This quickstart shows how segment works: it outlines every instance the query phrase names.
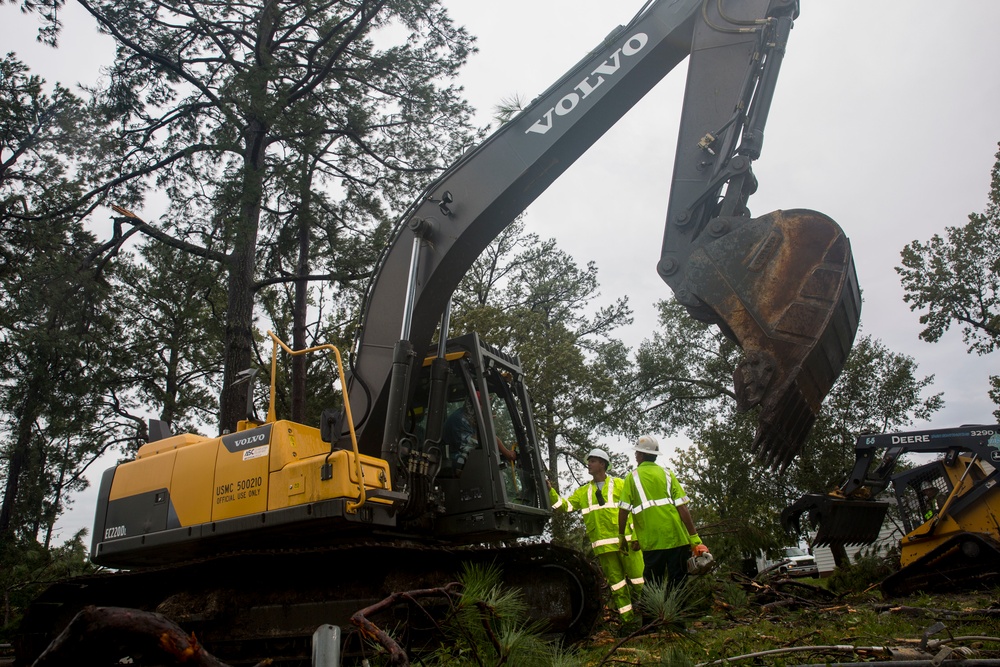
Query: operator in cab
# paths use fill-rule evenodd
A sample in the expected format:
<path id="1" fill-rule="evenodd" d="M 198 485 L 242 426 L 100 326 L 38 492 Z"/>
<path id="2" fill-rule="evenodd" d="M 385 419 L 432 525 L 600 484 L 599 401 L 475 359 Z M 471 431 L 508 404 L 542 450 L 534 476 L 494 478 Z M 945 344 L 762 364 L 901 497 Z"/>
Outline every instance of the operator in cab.
<path id="1" fill-rule="evenodd" d="M 456 477 L 464 468 L 471 452 L 479 447 L 479 436 L 478 421 L 474 405 L 471 400 L 466 400 L 461 407 L 453 411 L 445 421 L 442 438 L 448 449 L 448 455 L 450 462 L 450 467 Z M 496 444 L 503 459 L 513 463 L 516 459 L 516 453 L 504 445 L 501 439 L 497 436 Z"/>
<path id="2" fill-rule="evenodd" d="M 588 538 L 611 590 L 612 602 L 623 623 L 627 625 L 636 619 L 632 606 L 638 604 L 643 582 L 643 557 L 637 546 L 635 550 L 624 552 L 618 551 L 618 508 L 624 481 L 608 474 L 610 459 L 608 453 L 601 449 L 594 449 L 587 455 L 587 467 L 593 481 L 580 487 L 570 497 L 560 497 L 549 481 L 550 502 L 554 511 L 565 512 L 580 511 L 582 515 Z"/>
<path id="3" fill-rule="evenodd" d="M 923 517 L 924 521 L 928 521 L 934 517 L 940 509 L 939 489 L 930 481 L 925 482 L 920 492 L 924 509 Z"/>

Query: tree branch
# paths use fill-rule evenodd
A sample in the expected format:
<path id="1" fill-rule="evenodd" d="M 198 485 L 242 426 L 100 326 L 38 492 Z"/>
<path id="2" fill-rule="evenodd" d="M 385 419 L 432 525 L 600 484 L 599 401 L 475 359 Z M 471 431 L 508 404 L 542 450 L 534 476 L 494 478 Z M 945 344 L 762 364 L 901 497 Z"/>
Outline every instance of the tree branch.
<path id="1" fill-rule="evenodd" d="M 125 217 L 118 219 L 138 228 L 144 234 L 174 248 L 215 262 L 224 263 L 229 261 L 229 256 L 176 238 L 157 229 L 146 222 L 134 213 L 120 206 L 112 205 L 112 209 Z"/>
<path id="2" fill-rule="evenodd" d="M 350 282 L 370 278 L 373 273 L 369 271 L 360 273 L 340 273 L 312 274 L 304 276 L 298 276 L 292 275 L 270 278 L 255 283 L 252 288 L 254 292 L 258 291 L 264 287 L 276 284 L 304 281 Z"/>

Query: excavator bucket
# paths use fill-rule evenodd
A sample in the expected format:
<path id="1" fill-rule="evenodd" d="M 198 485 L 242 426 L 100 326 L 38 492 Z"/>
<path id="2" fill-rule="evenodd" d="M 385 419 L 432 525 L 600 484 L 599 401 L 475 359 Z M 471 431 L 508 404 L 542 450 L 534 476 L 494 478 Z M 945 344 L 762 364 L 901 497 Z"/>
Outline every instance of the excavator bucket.
<path id="1" fill-rule="evenodd" d="M 786 532 L 803 533 L 802 518 L 806 514 L 809 527 L 816 528 L 818 533 L 812 543 L 817 546 L 843 546 L 872 544 L 878 538 L 889 504 L 868 500 L 853 500 L 818 494 L 806 494 L 782 512 L 781 523 Z"/>
<path id="2" fill-rule="evenodd" d="M 689 290 L 714 312 L 714 321 L 744 350 L 744 357 L 733 376 L 738 408 L 744 411 L 760 405 L 759 425 L 754 445 L 756 455 L 773 469 L 785 469 L 801 448 L 825 398 L 845 364 L 859 324 L 860 294 L 849 241 L 837 223 L 827 216 L 809 209 L 776 211 L 754 219 L 718 217 L 708 223 L 706 236 L 719 238 L 704 243 L 690 255 L 687 279 Z"/>

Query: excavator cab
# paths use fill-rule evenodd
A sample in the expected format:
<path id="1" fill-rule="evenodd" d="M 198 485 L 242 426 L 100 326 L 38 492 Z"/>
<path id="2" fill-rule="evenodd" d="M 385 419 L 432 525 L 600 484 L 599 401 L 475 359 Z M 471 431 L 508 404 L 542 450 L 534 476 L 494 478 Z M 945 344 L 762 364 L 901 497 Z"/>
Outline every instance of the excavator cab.
<path id="1" fill-rule="evenodd" d="M 432 458 L 440 463 L 427 471 L 431 479 L 428 501 L 422 509 L 425 518 L 431 518 L 434 534 L 438 537 L 487 539 L 508 538 L 536 534 L 542 530 L 549 514 L 543 471 L 522 370 L 516 357 L 511 357 L 481 341 L 475 333 L 448 341 L 444 358 L 447 370 L 443 375 L 443 407 L 432 409 L 434 389 L 434 356 L 424 360 L 408 410 L 405 429 L 417 443 L 416 452 L 435 452 Z"/>

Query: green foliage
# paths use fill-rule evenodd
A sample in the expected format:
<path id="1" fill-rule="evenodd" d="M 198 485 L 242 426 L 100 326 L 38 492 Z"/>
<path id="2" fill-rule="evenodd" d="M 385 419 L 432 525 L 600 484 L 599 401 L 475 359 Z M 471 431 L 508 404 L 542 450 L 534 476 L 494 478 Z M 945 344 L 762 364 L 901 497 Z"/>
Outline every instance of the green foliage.
<path id="1" fill-rule="evenodd" d="M 964 636 L 995 636 L 995 621 L 972 610 L 989 608 L 995 599 L 986 590 L 960 597 L 943 594 L 895 600 L 886 605 L 876 596 L 849 593 L 819 605 L 794 603 L 762 609 L 759 604 L 751 604 L 752 614 L 728 620 L 718 613 L 712 619 L 694 623 L 698 645 L 696 655 L 698 664 L 721 664 L 725 658 L 732 664 L 757 664 L 777 667 L 807 664 L 857 663 L 873 660 L 889 660 L 887 655 L 864 649 L 868 647 L 911 647 L 923 639 L 928 628 L 935 620 L 942 619 L 947 629 L 931 639 L 969 646 L 971 642 L 950 642 L 949 638 Z M 1000 645 L 987 643 L 977 645 L 977 658 L 1000 658 Z M 963 610 L 956 614 L 942 617 L 941 609 Z M 662 642 L 649 651 L 666 651 L 669 644 Z M 845 647 L 859 647 L 857 654 Z M 918 607 L 926 607 L 925 613 L 919 613 Z M 841 647 L 828 650 L 819 647 Z"/>
<path id="2" fill-rule="evenodd" d="M 122 340 L 113 288 L 114 267 L 93 266 L 96 242 L 85 229 L 78 210 L 69 202 L 83 184 L 64 175 L 87 170 L 71 160 L 58 169 L 49 161 L 57 159 L 55 144 L 67 129 L 49 134 L 43 123 L 32 138 L 19 138 L 16 128 L 4 136 L 5 148 L 14 151 L 0 178 L 1 199 L 18 205 L 0 209 L 0 366 L 0 418 L 6 428 L 0 443 L 0 479 L 4 485 L 0 512 L 0 541 L 42 539 L 47 545 L 53 524 L 63 510 L 65 493 L 86 487 L 83 472 L 107 447 L 135 436 L 134 424 L 120 418 L 112 393 L 124 381 L 125 367 L 119 366 Z M 22 105 L 24 113 L 44 113 L 35 105 Z M 25 86 L 32 91 L 42 83 L 30 78 Z M 74 146 L 67 137 L 67 156 Z"/>
<path id="3" fill-rule="evenodd" d="M 29 68 L 11 53 L 0 59 L 0 152 L 3 156 L 0 166 L 0 227 L 6 235 L 31 231 L 18 229 L 18 221 L 44 214 L 49 215 L 72 202 L 86 184 L 87 172 L 74 171 L 74 160 L 82 158 L 87 146 L 86 125 L 93 123 L 93 118 L 88 117 L 84 102 L 58 83 L 49 95 L 45 93 L 45 80 L 29 73 Z"/>
<path id="4" fill-rule="evenodd" d="M 223 339 L 225 293 L 219 268 L 214 264 L 162 244 L 150 243 L 142 247 L 135 262 L 123 257 L 119 262 L 121 274 L 119 301 L 128 344 L 128 357 L 120 360 L 134 377 L 133 394 L 119 396 L 119 404 L 134 414 L 153 408 L 159 411 L 158 417 L 172 425 L 174 432 L 215 431 L 205 426 L 215 423 Z"/>
<path id="5" fill-rule="evenodd" d="M 883 580 L 888 576 L 898 570 L 898 552 L 881 553 L 876 549 L 862 549 L 855 557 L 854 562 L 845 567 L 840 567 L 828 578 L 827 587 L 832 591 L 839 594 L 852 593 L 861 593 L 876 587 Z"/>
<path id="6" fill-rule="evenodd" d="M 48 585 L 65 578 L 93 572 L 94 568 L 87 559 L 88 547 L 85 543 L 85 531 L 80 531 L 64 544 L 49 550 L 34 541 L 4 545 L 0 550 L 0 591 L 2 595 L 0 602 L 1 621 L 0 626 L 0 641 L 9 640 L 26 608 Z"/>
<path id="7" fill-rule="evenodd" d="M 922 311 L 919 322 L 925 327 L 919 337 L 930 342 L 937 342 L 952 325 L 960 327 L 969 352 L 983 355 L 993 352 L 1000 343 L 1000 151 L 991 172 L 991 182 L 986 209 L 980 214 L 972 213 L 964 226 L 945 227 L 945 236 L 935 234 L 926 244 L 915 239 L 901 251 L 901 266 L 896 267 L 911 310 Z M 992 376 L 990 396 L 1000 407 L 1000 380 Z M 994 413 L 1000 420 L 1000 408 Z"/>
<path id="8" fill-rule="evenodd" d="M 719 595 L 721 600 L 733 610 L 741 610 L 746 608 L 749 602 L 749 596 L 744 588 L 740 585 L 732 581 L 724 581 L 721 586 Z"/>
<path id="9" fill-rule="evenodd" d="M 739 349 L 718 330 L 689 316 L 685 308 L 672 299 L 657 302 L 658 322 L 656 333 L 641 344 L 636 355 L 636 370 L 633 377 L 621 379 L 626 388 L 618 411 L 631 421 L 627 432 L 634 437 L 645 432 L 674 434 L 679 431 L 696 430 L 733 405 L 732 377 L 738 358 Z M 638 412 L 633 406 L 636 401 L 641 401 L 644 409 Z"/>
<path id="10" fill-rule="evenodd" d="M 18 303 L 3 309 L 5 338 L 0 347 L 0 411 L 10 430 L 0 445 L 4 454 L 4 494 L 0 531 L 7 539 L 15 529 L 32 538 L 50 529 L 62 510 L 62 497 L 69 491 L 86 487 L 83 472 L 98 455 L 117 441 L 125 441 L 135 436 L 134 423 L 120 419 L 112 396 L 122 369 L 115 366 L 115 349 L 119 339 L 114 316 L 101 301 L 108 293 L 106 285 L 85 280 L 75 283 L 79 276 L 71 269 L 78 259 L 72 254 L 52 253 L 20 266 L 20 277 L 27 281 L 11 300 Z M 50 262 L 62 267 L 52 274 L 45 265 Z M 47 282 L 39 278 L 43 273 L 52 277 Z"/>
<path id="11" fill-rule="evenodd" d="M 543 641 L 541 634 L 544 628 L 537 623 L 527 620 L 527 608 L 520 591 L 502 586 L 500 572 L 496 567 L 466 566 L 460 579 L 464 590 L 450 617 L 443 624 L 448 640 L 444 646 L 425 660 L 424 664 L 531 665 L 546 666 L 557 664 L 571 664 L 565 654 L 550 643 Z"/>
<path id="12" fill-rule="evenodd" d="M 221 413 L 225 428 L 233 428 L 245 409 L 241 390 L 231 390 L 237 374 L 252 365 L 256 292 L 269 285 L 297 281 L 304 288 L 291 294 L 278 290 L 271 298 L 291 297 L 270 311 L 294 311 L 293 338 L 304 340 L 309 297 L 305 282 L 323 280 L 346 286 L 368 276 L 391 221 L 432 176 L 464 151 L 471 138 L 469 107 L 450 81 L 472 50 L 472 37 L 453 23 L 439 0 L 351 5 L 308 1 L 233 4 L 199 3 L 183 8 L 146 0 L 100 0 L 87 6 L 98 27 L 117 41 L 117 57 L 107 71 L 106 85 L 94 92 L 104 112 L 116 119 L 117 179 L 94 189 L 87 197 L 130 183 L 155 186 L 169 198 L 168 216 L 155 224 L 124 215 L 118 224 L 220 266 L 226 275 L 224 365 Z M 28 2 L 23 9 L 38 12 L 53 36 L 59 27 L 43 3 Z M 295 371 L 299 389 L 305 373 Z"/>
<path id="13" fill-rule="evenodd" d="M 726 421 L 712 421 L 704 427 L 691 447 L 678 452 L 672 464 L 689 496 L 695 499 L 691 504 L 692 514 L 699 528 L 699 533 L 709 546 L 716 560 L 725 567 L 739 571 L 744 556 L 761 550 L 781 546 L 788 540 L 775 519 L 789 502 L 792 494 L 783 481 L 753 458 L 751 447 L 756 426 L 753 416 L 730 413 Z"/>
<path id="14" fill-rule="evenodd" d="M 662 667 L 695 667 L 696 661 L 683 649 L 673 646 L 668 646 L 661 652 L 658 664 Z"/>
<path id="15" fill-rule="evenodd" d="M 646 582 L 642 589 L 639 604 L 643 618 L 648 623 L 653 623 L 660 630 L 678 633 L 683 633 L 688 622 L 698 614 L 697 608 L 705 603 L 704 592 L 696 579 L 688 576 L 683 585 L 672 587 L 665 579 L 660 582 Z"/>

